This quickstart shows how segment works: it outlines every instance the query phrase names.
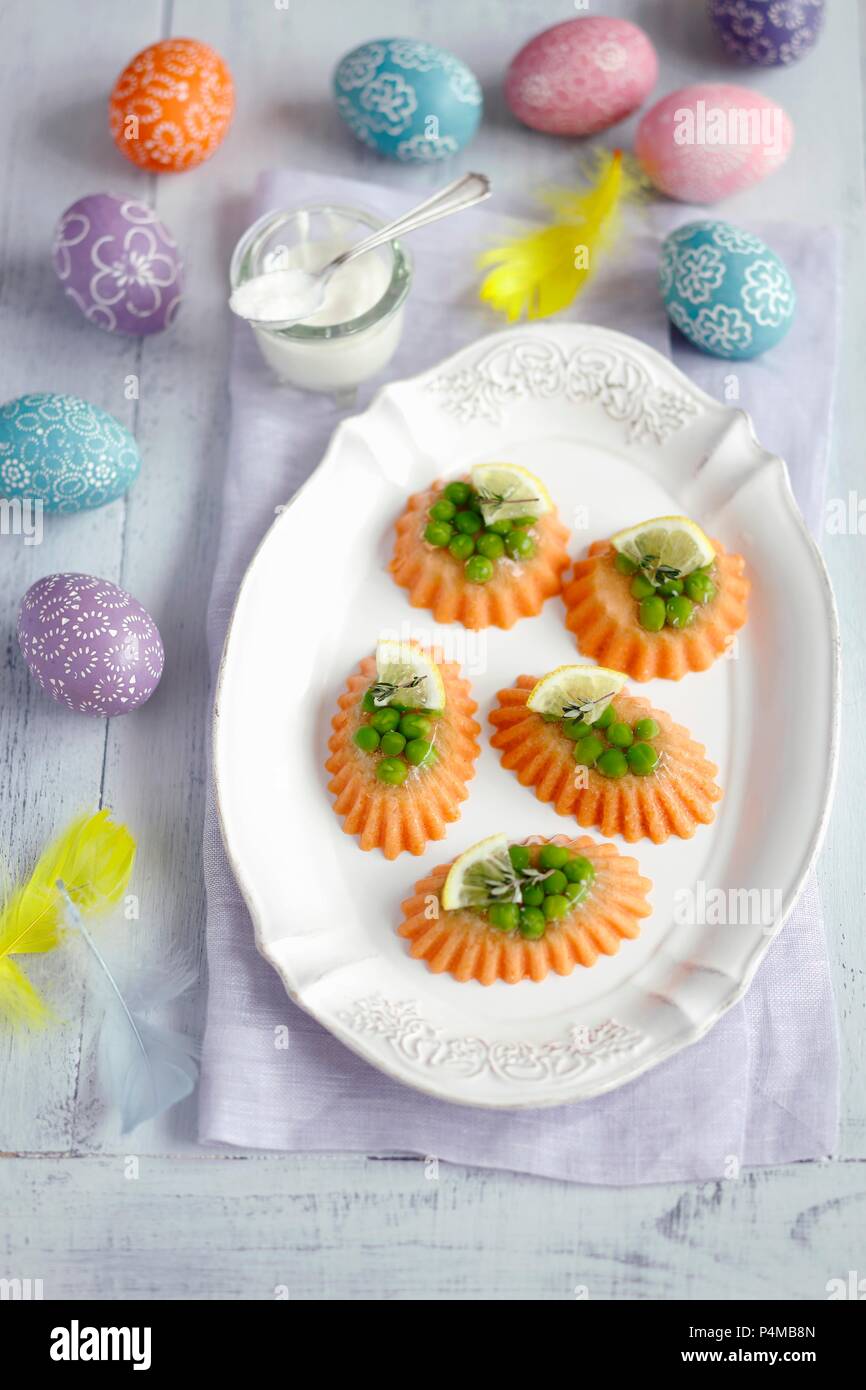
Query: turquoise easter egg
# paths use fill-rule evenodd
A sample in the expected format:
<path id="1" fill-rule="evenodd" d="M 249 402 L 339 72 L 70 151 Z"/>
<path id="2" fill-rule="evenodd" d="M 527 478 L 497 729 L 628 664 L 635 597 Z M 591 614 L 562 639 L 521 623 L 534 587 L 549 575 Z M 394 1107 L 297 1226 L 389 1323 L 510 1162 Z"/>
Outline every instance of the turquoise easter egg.
<path id="1" fill-rule="evenodd" d="M 135 439 L 112 415 L 78 397 L 47 392 L 27 394 L 0 406 L 0 498 L 41 500 L 45 511 L 72 513 L 99 507 L 120 497 L 137 477 L 141 462 Z"/>
<path id="2" fill-rule="evenodd" d="M 659 269 L 659 287 L 670 320 L 698 348 L 714 356 L 731 359 L 749 359 L 775 346 L 787 333 L 795 316 L 796 298 L 794 287 L 783 261 L 759 237 L 721 220 L 700 220 L 683 225 L 668 235 L 663 244 Z"/>
<path id="3" fill-rule="evenodd" d="M 334 88 L 339 114 L 357 138 L 368 147 L 389 158 L 408 163 L 424 163 L 446 159 L 467 144 L 478 127 L 482 112 L 482 93 L 478 81 L 469 68 L 454 55 L 429 43 L 407 38 L 386 38 L 365 43 L 346 54 L 335 69 Z"/>

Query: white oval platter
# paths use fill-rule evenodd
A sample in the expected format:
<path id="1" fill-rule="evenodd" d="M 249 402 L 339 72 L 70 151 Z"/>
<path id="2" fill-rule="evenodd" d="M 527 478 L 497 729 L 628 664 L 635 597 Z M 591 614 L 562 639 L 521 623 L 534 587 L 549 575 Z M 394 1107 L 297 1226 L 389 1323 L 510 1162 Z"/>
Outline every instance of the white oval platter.
<path id="1" fill-rule="evenodd" d="M 339 425 L 320 467 L 275 521 L 249 567 L 239 594 L 224 651 L 215 706 L 214 757 L 218 807 L 227 851 L 253 920 L 258 948 L 280 974 L 290 997 L 362 1057 L 400 1081 L 442 1099 L 482 1107 L 546 1107 L 584 1099 L 621 1085 L 700 1038 L 742 995 L 792 906 L 819 848 L 832 790 L 838 728 L 838 628 L 829 577 L 793 499 L 784 463 L 758 446 L 748 417 L 698 391 L 671 363 L 638 341 L 604 329 L 577 324 L 513 329 L 481 340 L 415 379 L 384 387 L 366 412 Z M 749 621 L 727 655 L 708 672 L 634 687 L 687 726 L 717 764 L 725 795 L 714 822 L 687 841 L 621 846 L 653 881 L 652 916 L 616 956 L 562 978 L 485 987 L 428 972 L 396 934 L 401 901 L 424 874 L 495 830 L 515 839 L 575 830 L 500 767 L 486 718 L 496 692 L 520 673 L 541 673 L 579 657 L 556 598 L 508 632 L 470 633 L 413 609 L 387 573 L 395 521 L 409 493 L 488 458 L 507 458 L 541 474 L 572 531 L 572 553 L 626 525 L 659 514 L 687 513 L 745 559 L 753 582 Z M 483 750 L 461 819 L 419 859 L 406 854 L 389 863 L 344 834 L 332 808 L 324 765 L 332 713 L 347 676 L 383 633 L 439 643 L 473 683 Z"/>

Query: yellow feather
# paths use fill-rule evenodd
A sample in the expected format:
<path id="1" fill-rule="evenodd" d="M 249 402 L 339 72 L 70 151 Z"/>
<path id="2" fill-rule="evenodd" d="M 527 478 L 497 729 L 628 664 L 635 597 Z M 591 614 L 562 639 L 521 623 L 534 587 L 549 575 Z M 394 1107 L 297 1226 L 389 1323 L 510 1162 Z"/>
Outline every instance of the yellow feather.
<path id="1" fill-rule="evenodd" d="M 548 317 L 571 305 L 596 269 L 599 257 L 610 244 L 619 228 L 622 201 L 635 195 L 641 186 L 639 177 L 627 166 L 620 151 L 602 151 L 597 155 L 594 184 L 585 192 L 551 189 L 544 199 L 553 209 L 558 219 L 553 225 L 493 248 L 482 256 L 479 266 L 496 266 L 485 278 L 479 291 L 479 297 L 514 323 L 524 312 L 529 319 Z"/>
<path id="2" fill-rule="evenodd" d="M 28 881 L 15 890 L 0 912 L 0 1014 L 15 1022 L 40 1023 L 48 1014 L 47 1006 L 9 957 L 13 955 L 43 953 L 53 950 L 60 942 L 65 906 L 57 885 L 60 880 L 82 914 L 90 916 L 109 908 L 120 899 L 129 881 L 135 854 L 135 841 L 126 828 L 113 822 L 107 809 L 77 818 L 66 831 L 43 851 Z"/>

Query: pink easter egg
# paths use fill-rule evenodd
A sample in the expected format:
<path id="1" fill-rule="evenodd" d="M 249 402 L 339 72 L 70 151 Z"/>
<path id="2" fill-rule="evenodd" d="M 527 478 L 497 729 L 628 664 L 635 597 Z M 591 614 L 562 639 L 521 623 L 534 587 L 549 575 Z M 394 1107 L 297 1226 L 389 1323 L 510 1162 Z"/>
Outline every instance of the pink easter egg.
<path id="1" fill-rule="evenodd" d="M 641 29 L 626 20 L 585 16 L 560 23 L 535 36 L 514 57 L 505 80 L 505 97 L 515 117 L 531 128 L 553 134 L 583 136 L 597 133 L 628 117 L 644 102 L 658 79 L 658 62 L 652 43 Z"/>
<path id="2" fill-rule="evenodd" d="M 731 84 L 701 83 L 676 90 L 658 101 L 642 118 L 636 136 L 635 153 L 654 186 L 669 197 L 684 202 L 709 204 L 755 185 L 784 164 L 793 143 L 793 124 L 781 106 L 757 92 Z"/>

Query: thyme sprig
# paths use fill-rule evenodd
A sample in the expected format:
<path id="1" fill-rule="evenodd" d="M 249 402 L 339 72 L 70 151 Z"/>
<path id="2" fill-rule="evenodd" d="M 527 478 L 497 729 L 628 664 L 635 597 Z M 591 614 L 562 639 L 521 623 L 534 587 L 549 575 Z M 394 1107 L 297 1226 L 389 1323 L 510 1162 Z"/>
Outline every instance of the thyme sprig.
<path id="1" fill-rule="evenodd" d="M 681 574 L 680 570 L 673 566 L 661 563 L 659 556 L 647 554 L 640 558 L 638 568 L 654 583 L 671 581 L 680 578 Z"/>
<path id="2" fill-rule="evenodd" d="M 372 702 L 375 706 L 380 707 L 390 704 L 395 696 L 400 691 L 415 691 L 427 679 L 426 675 L 414 675 L 408 681 L 398 682 L 376 681 L 371 687 Z"/>
<path id="3" fill-rule="evenodd" d="M 538 497 L 515 497 L 509 494 L 499 493 L 480 486 L 476 491 L 482 506 L 511 504 L 520 505 L 528 505 L 539 501 Z"/>
<path id="4" fill-rule="evenodd" d="M 614 696 L 616 692 L 612 691 L 600 696 L 576 703 L 563 705 L 562 712 L 562 719 L 586 719 L 587 715 L 595 710 L 598 705 L 609 702 Z"/>

